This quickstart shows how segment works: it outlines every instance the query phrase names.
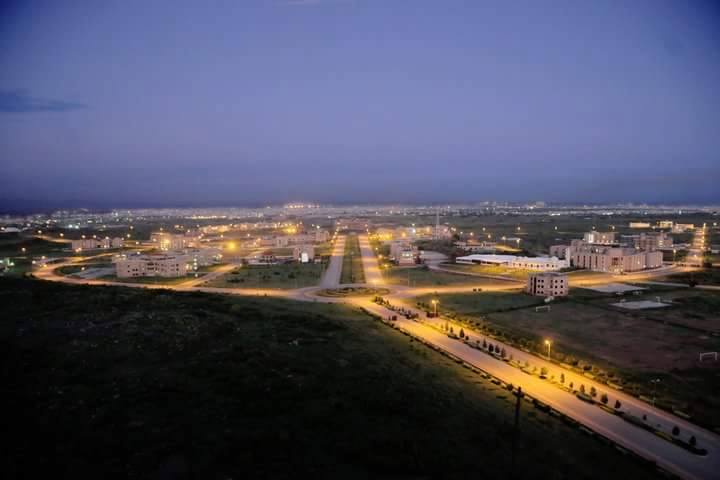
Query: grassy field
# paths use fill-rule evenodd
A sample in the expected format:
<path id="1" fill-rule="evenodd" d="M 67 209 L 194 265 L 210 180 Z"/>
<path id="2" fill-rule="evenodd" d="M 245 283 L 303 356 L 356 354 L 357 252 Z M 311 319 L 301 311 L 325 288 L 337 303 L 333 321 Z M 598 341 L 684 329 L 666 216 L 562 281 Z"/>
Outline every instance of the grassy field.
<path id="1" fill-rule="evenodd" d="M 386 282 L 390 284 L 407 286 L 409 281 L 410 286 L 434 286 L 457 285 L 467 285 L 470 287 L 476 286 L 480 287 L 487 281 L 481 278 L 474 278 L 470 276 L 453 274 L 448 272 L 434 271 L 421 267 L 414 267 L 412 268 L 392 268 L 383 270 L 383 276 Z"/>
<path id="2" fill-rule="evenodd" d="M 364 271 L 362 265 L 362 259 L 357 235 L 348 235 L 346 239 L 340 283 L 342 284 L 361 283 L 365 281 L 364 276 Z"/>
<path id="3" fill-rule="evenodd" d="M 243 266 L 204 284 L 203 286 L 229 288 L 264 288 L 291 289 L 317 285 L 325 268 L 320 264 L 305 264 L 293 263 L 286 264 L 263 266 Z"/>
<path id="4" fill-rule="evenodd" d="M 698 363 L 699 352 L 720 351 L 720 330 L 720 294 L 686 289 L 672 289 L 659 287 L 639 296 L 625 295 L 626 301 L 661 299 L 674 302 L 670 307 L 637 311 L 629 311 L 610 305 L 619 301 L 619 297 L 581 289 L 573 289 L 569 298 L 556 301 L 548 312 L 535 312 L 536 299 L 522 294 L 488 293 L 447 294 L 438 296 L 442 308 L 471 318 L 480 319 L 495 333 L 514 343 L 541 351 L 544 338 L 552 338 L 554 357 L 569 363 L 577 361 L 594 366 L 596 372 L 619 376 L 628 382 L 628 388 L 649 396 L 651 378 L 662 377 L 663 383 L 658 392 L 660 403 L 690 413 L 707 425 L 720 426 L 720 383 L 718 379 L 720 363 L 712 362 Z M 431 297 L 427 296 L 418 299 L 427 303 Z"/>
<path id="5" fill-rule="evenodd" d="M 482 292 L 480 293 L 468 293 L 446 294 L 441 295 L 440 311 L 446 309 L 466 315 L 482 315 L 487 313 L 514 310 L 521 308 L 525 308 L 544 304 L 543 298 L 535 297 L 518 292 Z M 437 298 L 436 294 L 417 297 L 417 300 L 429 304 L 431 300 Z"/>
<path id="6" fill-rule="evenodd" d="M 691 282 L 695 282 L 700 285 L 720 285 L 720 267 L 714 267 L 710 268 L 704 268 L 697 271 L 677 273 L 663 277 L 661 280 L 677 283 L 684 283 L 688 284 Z"/>
<path id="7" fill-rule="evenodd" d="M 0 300 L 5 307 L 0 322 L 3 394 L 8 416 L 2 431 L 11 441 L 5 451 L 4 478 L 45 478 L 50 470 L 56 478 L 444 478 L 508 478 L 514 409 L 508 392 L 365 315 L 342 306 L 115 287 L 70 286 L 37 281 L 0 279 Z M 657 474 L 595 439 L 524 403 L 521 410 L 517 478 L 596 479 L 618 478 L 657 479 Z"/>
<path id="8" fill-rule="evenodd" d="M 443 264 L 442 267 L 463 272 L 493 276 L 503 276 L 513 278 L 519 280 L 527 280 L 530 270 L 519 269 L 493 265 L 486 265 L 448 264 Z"/>

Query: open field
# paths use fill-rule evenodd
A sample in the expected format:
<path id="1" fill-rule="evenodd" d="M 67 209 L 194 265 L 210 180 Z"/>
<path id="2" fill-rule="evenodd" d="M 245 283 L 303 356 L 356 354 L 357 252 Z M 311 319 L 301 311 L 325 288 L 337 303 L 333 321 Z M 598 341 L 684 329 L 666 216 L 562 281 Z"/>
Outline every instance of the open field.
<path id="1" fill-rule="evenodd" d="M 443 299 L 439 305 L 440 312 L 447 309 L 466 315 L 480 315 L 492 312 L 508 311 L 532 306 L 543 305 L 544 303 L 543 298 L 530 296 L 520 292 L 483 292 L 475 293 L 444 294 L 439 298 Z M 435 299 L 437 295 L 426 295 L 417 297 L 417 300 L 429 304 L 431 300 Z"/>
<path id="2" fill-rule="evenodd" d="M 710 268 L 704 268 L 696 271 L 679 273 L 666 276 L 658 280 L 679 283 L 686 283 L 695 282 L 701 285 L 720 285 L 720 267 L 714 267 Z"/>
<path id="3" fill-rule="evenodd" d="M 699 352 L 720 351 L 720 336 L 711 332 L 720 332 L 720 294 L 683 289 L 675 290 L 660 287 L 639 295 L 618 296 L 574 288 L 569 299 L 561 299 L 551 304 L 550 311 L 536 312 L 534 306 L 522 307 L 524 301 L 531 305 L 533 298 L 522 294 L 484 293 L 439 295 L 441 307 L 472 318 L 480 319 L 492 332 L 520 345 L 525 345 L 542 353 L 542 341 L 549 337 L 553 342 L 553 356 L 561 361 L 591 365 L 596 374 L 618 376 L 626 381 L 626 388 L 647 396 L 651 395 L 650 379 L 660 377 L 663 385 L 657 389 L 659 403 L 691 414 L 707 425 L 720 426 L 720 362 L 698 363 Z M 672 306 L 660 309 L 628 311 L 610 305 L 623 297 L 630 301 L 654 299 L 673 300 Z M 419 297 L 424 302 L 431 297 Z"/>
<path id="4" fill-rule="evenodd" d="M 415 287 L 430 286 L 459 285 L 464 285 L 482 287 L 486 280 L 469 276 L 431 270 L 424 267 L 410 267 L 408 268 L 393 268 L 382 270 L 384 280 L 389 284 L 411 286 Z"/>
<path id="5" fill-rule="evenodd" d="M 2 365 L 13 365 L 1 371 L 9 417 L 3 432 L 11 441 L 3 469 L 6 478 L 43 478 L 48 471 L 62 478 L 467 478 L 481 474 L 488 478 L 508 478 L 514 409 L 508 392 L 357 311 L 340 306 L 153 290 L 70 286 L 37 281 L 0 279 L 0 300 L 6 307 L 0 323 Z M 574 427 L 522 403 L 516 478 L 649 479 L 658 475 Z"/>
<path id="6" fill-rule="evenodd" d="M 348 235 L 346 240 L 340 283 L 342 284 L 361 283 L 365 281 L 360 249 L 357 235 Z"/>
<path id="7" fill-rule="evenodd" d="M 448 269 L 477 274 L 493 276 L 503 276 L 521 280 L 527 280 L 530 270 L 506 267 L 497 265 L 486 265 L 450 264 L 442 264 L 441 266 Z"/>
<path id="8" fill-rule="evenodd" d="M 266 288 L 291 289 L 317 285 L 321 278 L 324 266 L 320 264 L 309 264 L 290 263 L 275 265 L 250 265 L 239 267 L 224 275 L 203 284 L 205 286 L 227 288 Z"/>

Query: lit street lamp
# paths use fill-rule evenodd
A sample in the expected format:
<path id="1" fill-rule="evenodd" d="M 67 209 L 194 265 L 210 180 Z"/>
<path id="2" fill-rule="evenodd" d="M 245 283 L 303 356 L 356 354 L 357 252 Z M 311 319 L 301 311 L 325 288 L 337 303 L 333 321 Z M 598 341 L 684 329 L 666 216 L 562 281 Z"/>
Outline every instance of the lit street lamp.
<path id="1" fill-rule="evenodd" d="M 550 359 L 550 355 L 552 342 L 551 341 L 546 339 L 544 342 L 547 347 L 547 357 L 549 361 Z"/>
<path id="2" fill-rule="evenodd" d="M 434 298 L 431 302 L 434 308 L 434 317 L 438 317 L 437 306 L 439 302 L 439 301 L 435 299 Z"/>
<path id="3" fill-rule="evenodd" d="M 658 378 L 650 380 L 652 381 L 650 382 L 653 383 L 653 389 L 652 398 L 652 402 L 653 406 L 655 405 L 656 395 L 657 384 L 662 380 Z"/>

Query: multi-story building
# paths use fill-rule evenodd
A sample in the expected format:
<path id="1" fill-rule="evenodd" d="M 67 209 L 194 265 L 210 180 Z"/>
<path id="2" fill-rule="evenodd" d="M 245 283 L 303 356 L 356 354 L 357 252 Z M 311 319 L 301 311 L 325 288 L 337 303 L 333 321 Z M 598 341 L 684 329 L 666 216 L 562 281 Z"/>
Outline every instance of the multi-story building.
<path id="1" fill-rule="evenodd" d="M 543 272 L 539 273 L 531 273 L 528 277 L 526 291 L 530 294 L 536 296 L 554 297 L 567 296 L 569 291 L 568 277 L 567 274 L 555 272 Z"/>
<path id="2" fill-rule="evenodd" d="M 649 222 L 630 222 L 629 225 L 630 228 L 637 229 L 650 228 L 651 226 Z"/>
<path id="3" fill-rule="evenodd" d="M 645 269 L 656 268 L 662 266 L 663 257 L 662 252 L 656 251 L 639 251 L 633 248 L 600 246 L 594 245 L 582 245 L 580 246 L 571 247 L 570 264 L 574 267 L 613 273 L 620 273 L 637 271 Z"/>
<path id="4" fill-rule="evenodd" d="M 399 265 L 410 265 L 415 264 L 418 253 L 418 249 L 408 242 L 400 241 L 395 241 L 390 244 L 390 257 Z"/>
<path id="5" fill-rule="evenodd" d="M 121 248 L 124 244 L 123 238 L 119 237 L 112 238 L 108 237 L 103 238 L 85 238 L 71 241 L 71 246 L 72 250 L 77 252 L 85 250 L 107 249 L 112 248 Z"/>
<path id="6" fill-rule="evenodd" d="M 673 248 L 673 238 L 669 236 L 664 232 L 655 232 L 651 233 L 642 233 L 632 238 L 636 249 L 647 251 L 651 251 L 669 249 Z"/>
<path id="7" fill-rule="evenodd" d="M 144 277 L 182 277 L 187 274 L 188 262 L 188 258 L 182 255 L 148 254 L 150 255 L 134 255 L 118 259 L 115 263 L 117 278 Z"/>
<path id="8" fill-rule="evenodd" d="M 197 246 L 198 237 L 190 236 L 183 234 L 179 234 L 164 232 L 153 232 L 151 234 L 150 241 L 159 249 L 163 251 L 180 250 L 191 247 Z"/>
<path id="9" fill-rule="evenodd" d="M 592 231 L 584 234 L 583 241 L 590 244 L 612 245 L 617 243 L 616 238 L 616 232 L 604 232 Z"/>

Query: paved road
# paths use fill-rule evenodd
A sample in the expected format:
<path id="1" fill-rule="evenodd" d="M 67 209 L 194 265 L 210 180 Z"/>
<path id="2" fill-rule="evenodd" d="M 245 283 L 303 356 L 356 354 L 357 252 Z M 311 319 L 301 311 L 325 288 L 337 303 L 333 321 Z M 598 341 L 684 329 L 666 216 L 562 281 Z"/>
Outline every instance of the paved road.
<path id="1" fill-rule="evenodd" d="M 617 397 L 623 404 L 622 410 L 640 416 L 647 411 L 649 420 L 656 424 L 664 425 L 667 432 L 676 424 L 681 430 L 681 436 L 687 439 L 691 433 L 695 435 L 699 445 L 711 452 L 705 457 L 697 456 L 661 438 L 595 406 L 580 400 L 573 395 L 536 376 L 527 374 L 521 370 L 448 336 L 427 324 L 399 317 L 398 325 L 409 332 L 459 357 L 465 361 L 515 386 L 521 386 L 523 391 L 623 446 L 655 462 L 664 468 L 684 478 L 693 479 L 712 479 L 720 469 L 720 438 L 714 434 L 634 398 L 597 384 L 598 399 L 603 392 L 607 392 L 610 398 L 609 405 L 613 405 Z M 545 362 L 533 355 L 506 346 L 508 354 L 521 361 L 528 357 L 539 368 L 546 364 L 550 375 L 558 375 L 562 369 L 556 365 Z M 385 318 L 393 312 L 373 303 L 368 299 L 356 299 L 354 303 Z M 571 371 L 566 371 L 566 384 L 573 380 L 576 387 L 581 383 L 585 384 L 588 393 L 593 382 Z M 466 330 L 473 338 L 482 338 L 478 333 Z"/>
<path id="2" fill-rule="evenodd" d="M 380 270 L 377 258 L 371 246 L 367 234 L 363 234 L 358 237 L 362 260 L 362 265 L 364 272 L 365 283 L 372 285 L 381 285 L 385 283 Z"/>
<path id="3" fill-rule="evenodd" d="M 345 246 L 346 236 L 342 235 L 337 238 L 334 245 L 329 264 L 323 275 L 319 286 L 326 289 L 329 288 L 336 288 L 340 285 L 340 281 L 342 269 Z"/>

